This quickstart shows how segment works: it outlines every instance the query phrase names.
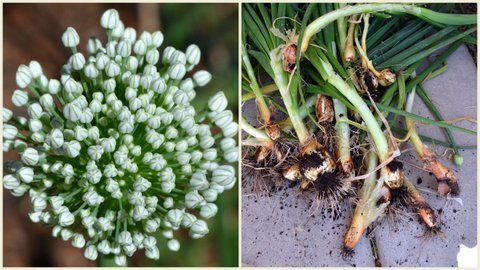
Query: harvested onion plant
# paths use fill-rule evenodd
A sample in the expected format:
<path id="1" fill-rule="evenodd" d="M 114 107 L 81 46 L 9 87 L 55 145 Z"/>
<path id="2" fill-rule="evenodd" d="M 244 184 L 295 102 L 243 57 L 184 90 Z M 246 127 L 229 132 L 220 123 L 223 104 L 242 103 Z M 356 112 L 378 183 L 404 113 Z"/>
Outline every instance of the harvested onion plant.
<path id="1" fill-rule="evenodd" d="M 20 66 L 16 74 L 16 81 L 20 89 L 13 92 L 12 103 L 27 110 L 28 117 L 17 116 L 7 109 L 3 109 L 3 148 L 5 152 L 17 150 L 21 159 L 6 162 L 3 184 L 14 196 L 29 196 L 33 206 L 29 216 L 32 221 L 51 227 L 53 237 L 59 237 L 78 248 L 83 248 L 86 260 L 113 261 L 120 266 L 127 264 L 127 258 L 142 250 L 147 258 L 159 259 L 159 244 L 166 245 L 171 251 L 178 251 L 181 243 L 175 238 L 174 231 L 185 231 L 193 239 L 203 238 L 209 231 L 207 221 L 219 212 L 215 201 L 221 193 L 234 187 L 236 180 L 234 167 L 228 164 L 238 161 L 239 155 L 235 137 L 239 125 L 233 121 L 233 113 L 227 109 L 228 101 L 221 91 L 210 97 L 204 109 L 196 110 L 190 103 L 196 96 L 196 89 L 203 87 L 211 80 L 211 74 L 203 70 L 193 72 L 195 65 L 199 64 L 201 53 L 199 46 L 191 45 L 183 52 L 167 45 L 159 54 L 164 37 L 160 31 L 137 33 L 135 29 L 123 25 L 116 10 L 110 9 L 102 15 L 100 23 L 107 33 L 108 41 L 104 46 L 99 39 L 91 38 L 86 44 L 89 57 L 78 52 L 79 36 L 73 28 L 68 27 L 61 39 L 65 47 L 71 49 L 72 55 L 63 69 L 61 79 L 48 79 L 37 61 Z"/>
<path id="2" fill-rule="evenodd" d="M 423 82 L 446 70 L 445 60 L 463 43 L 476 43 L 476 15 L 451 14 L 453 4 L 414 5 L 410 4 L 243 4 L 243 36 L 242 45 L 244 101 L 254 99 L 258 114 L 258 127 L 254 127 L 244 118 L 241 123 L 243 134 L 243 182 L 261 180 L 264 186 L 282 179 L 286 182 L 295 182 L 303 194 L 314 194 L 321 208 L 341 211 L 339 205 L 349 197 L 353 203 L 354 213 L 344 239 L 343 252 L 351 253 L 369 226 L 380 221 L 386 215 L 392 216 L 413 210 L 425 225 L 429 235 L 442 232 L 435 213 L 404 171 L 404 165 L 400 160 L 400 146 L 409 142 L 413 145 L 425 170 L 430 171 L 438 181 L 438 193 L 444 197 L 460 195 L 458 180 L 452 170 L 436 158 L 434 149 L 423 143 L 432 139 L 419 134 L 414 127 L 416 122 L 444 128 L 449 141 L 437 143 L 454 150 L 457 167 L 461 165 L 460 147 L 456 144 L 450 130 L 455 130 L 475 135 L 475 132 L 446 123 L 421 86 Z M 415 95 L 419 95 L 437 119 L 431 120 L 411 112 Z M 406 128 L 397 128 L 396 121 L 403 117 Z M 435 61 L 426 60 L 435 53 Z M 283 111 L 283 119 L 274 117 Z M 279 144 L 287 147 L 275 147 Z"/>

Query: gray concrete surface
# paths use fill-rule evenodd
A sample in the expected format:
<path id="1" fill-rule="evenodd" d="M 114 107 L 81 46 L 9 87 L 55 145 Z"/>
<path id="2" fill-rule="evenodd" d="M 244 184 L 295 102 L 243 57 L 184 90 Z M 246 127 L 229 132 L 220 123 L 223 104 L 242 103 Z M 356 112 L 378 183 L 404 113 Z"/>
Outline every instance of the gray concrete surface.
<path id="1" fill-rule="evenodd" d="M 261 194 L 255 196 L 251 194 L 248 187 L 243 189 L 242 204 L 242 262 L 244 266 L 375 266 L 369 240 L 364 236 L 355 250 L 355 255 L 347 260 L 340 258 L 340 251 L 343 235 L 347 228 L 353 210 L 345 210 L 337 220 L 333 220 L 330 213 L 316 213 L 311 217 L 310 201 L 299 194 L 297 188 L 290 188 L 286 185 L 280 190 L 269 195 Z M 457 256 L 460 244 L 472 247 L 477 245 L 477 170 L 476 166 L 477 150 L 466 150 L 461 153 L 464 158 L 464 165 L 459 169 L 446 157 L 439 158 L 444 164 L 455 169 L 461 190 L 460 197 L 464 205 L 452 200 L 447 200 L 429 192 L 422 192 L 426 199 L 437 212 L 440 218 L 445 235 L 443 240 L 439 238 L 427 241 L 419 237 L 424 232 L 424 228 L 414 215 L 411 220 L 397 224 L 397 228 L 392 227 L 385 220 L 379 224 L 373 232 L 377 240 L 380 261 L 383 266 L 442 266 L 449 267 L 458 265 Z M 448 60 L 449 68 L 447 72 L 425 83 L 424 86 L 434 103 L 438 105 L 443 115 L 447 119 L 468 116 L 476 118 L 477 112 L 477 69 L 466 48 L 462 46 Z M 433 191 L 437 188 L 435 179 L 427 173 L 406 164 L 406 175 L 421 188 Z M 421 134 L 445 140 L 442 129 L 421 125 L 417 128 Z M 458 144 L 465 145 L 476 145 L 476 136 L 453 132 Z M 432 118 L 421 100 L 417 97 L 414 112 Z M 399 158 L 407 163 L 419 164 L 412 154 L 406 153 Z M 242 113 L 248 118 L 254 119 L 255 110 L 249 105 Z M 475 124 L 464 121 L 456 124 L 471 129 L 477 129 Z M 437 147 L 437 152 L 442 155 L 445 148 Z"/>

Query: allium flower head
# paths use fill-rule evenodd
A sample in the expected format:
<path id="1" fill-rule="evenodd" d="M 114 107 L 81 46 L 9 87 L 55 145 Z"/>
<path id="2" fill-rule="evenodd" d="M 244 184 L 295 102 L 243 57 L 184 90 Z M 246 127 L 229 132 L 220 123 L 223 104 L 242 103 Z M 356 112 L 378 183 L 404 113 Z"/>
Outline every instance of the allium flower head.
<path id="1" fill-rule="evenodd" d="M 69 26 L 62 37 L 63 45 L 72 50 L 72 55 L 62 69 L 62 76 L 58 79 L 49 79 L 44 75 L 40 64 L 35 61 L 19 67 L 16 80 L 20 89 L 13 91 L 12 103 L 27 110 L 28 118 L 13 115 L 10 110 L 4 109 L 4 151 L 16 150 L 20 155 L 20 160 L 5 162 L 4 186 L 15 196 L 29 195 L 33 207 L 28 217 L 34 222 L 42 222 L 52 227 L 52 235 L 71 242 L 73 246 L 84 249 L 86 259 L 95 260 L 102 254 L 114 254 L 116 264 L 126 265 L 126 258 L 143 249 L 147 258 L 158 259 L 157 239 L 151 235 L 160 230 L 169 249 L 177 252 L 181 245 L 172 232 L 183 229 L 194 239 L 204 237 L 210 231 L 205 220 L 214 216 L 219 211 L 214 202 L 219 194 L 235 185 L 235 168 L 226 163 L 238 161 L 238 151 L 234 137 L 238 130 L 231 111 L 226 111 L 227 99 L 221 91 L 205 102 L 205 110 L 198 111 L 189 104 L 196 97 L 195 88 L 202 87 L 212 79 L 211 74 L 204 70 L 191 72 L 200 59 L 200 47 L 191 44 L 184 53 L 170 46 L 159 51 L 164 38 L 161 32 L 139 34 L 132 28 L 125 28 L 116 10 L 107 10 L 101 18 L 101 26 L 106 29 L 109 42 L 103 45 L 99 39 L 91 38 L 86 45 L 89 57 L 76 50 L 80 40 L 76 31 Z"/>

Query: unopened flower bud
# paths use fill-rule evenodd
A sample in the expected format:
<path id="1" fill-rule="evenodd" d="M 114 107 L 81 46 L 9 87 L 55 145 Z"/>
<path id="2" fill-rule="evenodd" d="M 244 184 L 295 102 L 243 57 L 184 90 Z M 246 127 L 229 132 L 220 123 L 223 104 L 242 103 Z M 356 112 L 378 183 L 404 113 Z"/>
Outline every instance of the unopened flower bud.
<path id="1" fill-rule="evenodd" d="M 79 70 L 83 69 L 84 65 L 85 65 L 86 61 L 83 55 L 84 54 L 78 53 L 73 54 L 70 59 L 72 66 L 74 70 Z"/>
<path id="2" fill-rule="evenodd" d="M 113 29 L 115 28 L 119 25 L 120 21 L 119 14 L 117 10 L 113 9 L 108 9 L 110 10 L 105 11 L 101 17 L 100 22 L 101 26 L 106 29 Z"/>
<path id="3" fill-rule="evenodd" d="M 20 90 L 15 90 L 12 96 L 12 102 L 15 106 L 20 107 L 24 106 L 28 103 L 29 99 L 27 92 Z"/>
<path id="4" fill-rule="evenodd" d="M 96 54 L 99 49 L 103 47 L 102 46 L 101 41 L 97 38 L 93 37 L 89 39 L 87 43 L 87 51 L 91 54 L 93 55 Z"/>
<path id="5" fill-rule="evenodd" d="M 32 166 L 36 165 L 38 163 L 39 159 L 38 151 L 32 148 L 27 148 L 22 154 L 21 159 L 23 163 L 27 165 Z"/>
<path id="6" fill-rule="evenodd" d="M 207 234 L 209 232 L 208 227 L 205 221 L 201 220 L 196 220 L 190 228 L 189 234 L 192 238 L 196 239 L 201 238 Z"/>
<path id="7" fill-rule="evenodd" d="M 178 251 L 180 249 L 180 245 L 179 241 L 175 239 L 172 239 L 168 241 L 167 244 L 168 249 L 172 251 Z"/>
<path id="8" fill-rule="evenodd" d="M 74 223 L 75 219 L 72 213 L 68 212 L 64 212 L 59 215 L 59 224 L 64 227 L 72 225 Z"/>
<path id="9" fill-rule="evenodd" d="M 128 69 L 126 70 L 135 71 L 138 67 L 138 62 L 137 58 L 133 56 L 129 56 L 127 59 L 125 66 Z"/>
<path id="10" fill-rule="evenodd" d="M 143 40 L 137 40 L 134 45 L 133 49 L 135 53 L 135 54 L 140 55 L 145 55 L 147 51 L 147 46 Z"/>
<path id="11" fill-rule="evenodd" d="M 66 31 L 64 33 L 62 37 L 62 41 L 65 47 L 72 48 L 78 46 L 80 39 L 78 34 L 74 28 L 70 27 L 68 27 Z"/>
<path id="12" fill-rule="evenodd" d="M 224 93 L 222 92 L 224 91 L 219 91 L 221 92 L 218 92 L 213 96 L 209 98 L 208 102 L 208 106 L 211 111 L 219 113 L 224 111 L 226 108 L 228 104 L 228 102 Z"/>
<path id="13" fill-rule="evenodd" d="M 35 61 L 31 61 L 29 64 L 29 69 L 33 78 L 39 78 L 43 73 L 42 68 L 39 62 Z"/>
<path id="14" fill-rule="evenodd" d="M 230 163 L 237 162 L 238 160 L 239 153 L 238 152 L 238 148 L 231 148 L 224 151 L 224 155 L 223 155 L 225 160 Z"/>
<path id="15" fill-rule="evenodd" d="M 96 246 L 92 245 L 91 245 L 87 247 L 84 252 L 84 257 L 92 261 L 95 261 L 97 259 L 98 255 L 97 249 Z"/>
<path id="16" fill-rule="evenodd" d="M 82 248 L 84 247 L 86 242 L 84 236 L 82 234 L 76 233 L 75 233 L 73 237 L 72 243 L 72 247 L 73 246 L 77 248 Z"/>
<path id="17" fill-rule="evenodd" d="M 122 41 L 118 43 L 117 47 L 117 51 L 118 55 L 119 55 L 124 58 L 130 56 L 132 47 L 130 42 L 128 41 Z"/>
<path id="18" fill-rule="evenodd" d="M 223 134 L 226 138 L 230 138 L 234 136 L 238 133 L 239 127 L 237 123 L 233 122 L 230 123 L 221 129 Z"/>
<path id="19" fill-rule="evenodd" d="M 31 183 L 33 180 L 34 176 L 34 172 L 32 168 L 28 167 L 21 167 L 17 172 L 17 174 L 20 180 L 21 180 L 25 183 Z"/>
<path id="20" fill-rule="evenodd" d="M 168 75 L 173 79 L 178 80 L 182 79 L 185 75 L 186 74 L 186 70 L 184 65 L 180 63 L 178 63 L 171 65 L 168 69 Z"/>
<path id="21" fill-rule="evenodd" d="M 53 95 L 57 94 L 60 90 L 61 89 L 61 85 L 59 81 L 54 79 L 50 79 L 48 85 L 48 92 Z"/>
<path id="22" fill-rule="evenodd" d="M 18 134 L 18 130 L 15 126 L 8 124 L 4 124 L 3 131 L 3 137 L 8 140 L 12 140 L 15 139 Z"/>
<path id="23" fill-rule="evenodd" d="M 194 44 L 188 46 L 186 51 L 186 55 L 187 61 L 190 65 L 196 65 L 200 62 L 201 54 L 200 50 L 198 46 Z"/>
<path id="24" fill-rule="evenodd" d="M 193 76 L 193 79 L 196 85 L 202 87 L 209 83 L 212 77 L 212 76 L 208 71 L 202 70 L 201 71 L 197 71 Z"/>
<path id="25" fill-rule="evenodd" d="M 219 184 L 223 186 L 227 186 L 228 185 L 235 180 L 235 179 L 234 175 L 235 171 L 233 167 L 229 165 L 223 165 L 219 167 L 213 172 L 212 179 L 212 181 Z"/>
<path id="26" fill-rule="evenodd" d="M 204 218 L 208 219 L 214 217 L 218 211 L 218 207 L 215 204 L 211 203 L 207 203 L 201 207 L 200 215 Z"/>
<path id="27" fill-rule="evenodd" d="M 13 113 L 12 111 L 7 108 L 3 108 L 3 121 L 4 123 L 10 121 L 12 119 Z"/>

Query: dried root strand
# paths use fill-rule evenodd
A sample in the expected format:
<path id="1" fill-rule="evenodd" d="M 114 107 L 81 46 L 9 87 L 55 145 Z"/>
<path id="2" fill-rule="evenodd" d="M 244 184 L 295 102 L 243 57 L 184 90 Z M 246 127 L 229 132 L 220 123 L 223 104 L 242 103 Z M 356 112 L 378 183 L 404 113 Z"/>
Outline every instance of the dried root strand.
<path id="1" fill-rule="evenodd" d="M 392 190 L 385 186 L 383 186 L 381 192 L 381 197 L 378 203 L 391 202 L 386 209 L 386 213 L 385 218 L 387 223 L 391 228 L 395 229 L 398 227 L 398 223 L 405 221 L 412 216 L 412 207 L 410 198 L 407 189 L 403 187 L 398 188 Z"/>
<path id="2" fill-rule="evenodd" d="M 280 138 L 275 141 L 271 144 L 257 147 L 255 148 L 249 147 L 245 147 L 241 150 L 243 154 L 242 159 L 242 182 L 247 183 L 253 182 L 253 189 L 254 193 L 269 190 L 273 186 L 277 186 L 284 181 L 284 177 L 282 171 L 289 167 L 293 164 L 297 162 L 296 158 L 299 153 L 298 148 L 294 142 Z"/>
<path id="3" fill-rule="evenodd" d="M 251 153 L 252 151 L 244 148 L 242 152 L 244 153 L 242 157 L 242 187 L 246 189 L 247 187 L 251 187 L 254 194 L 255 194 L 267 191 L 273 186 L 280 182 L 281 176 L 267 164 L 265 163 L 262 164 L 257 162 L 256 156 Z M 261 148 L 259 148 L 255 150 L 256 154 Z"/>
<path id="4" fill-rule="evenodd" d="M 427 229 L 424 234 L 420 236 L 424 241 L 428 241 L 433 239 L 439 237 L 442 239 L 445 239 L 445 234 L 440 228 L 436 227 L 432 228 L 427 228 Z"/>
<path id="5" fill-rule="evenodd" d="M 345 174 L 336 172 L 332 173 L 327 172 L 321 175 L 317 180 L 313 182 L 313 191 L 316 197 L 318 203 L 319 209 L 325 209 L 332 210 L 334 217 L 340 215 L 340 207 L 345 199 L 355 196 L 355 190 L 351 181 L 348 180 Z"/>

